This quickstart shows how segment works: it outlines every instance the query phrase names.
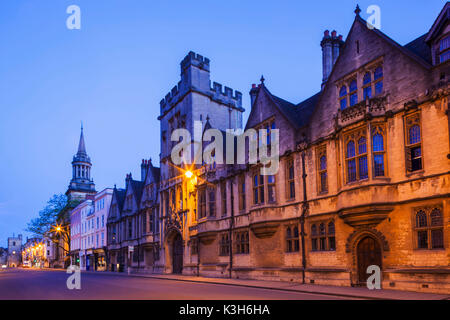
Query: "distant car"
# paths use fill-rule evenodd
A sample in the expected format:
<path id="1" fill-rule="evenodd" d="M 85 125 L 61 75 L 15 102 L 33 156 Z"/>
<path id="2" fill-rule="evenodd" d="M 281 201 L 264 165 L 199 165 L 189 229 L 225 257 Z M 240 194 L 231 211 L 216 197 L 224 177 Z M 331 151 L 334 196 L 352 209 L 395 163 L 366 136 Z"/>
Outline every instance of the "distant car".
<path id="1" fill-rule="evenodd" d="M 29 261 L 25 261 L 23 264 L 23 268 L 31 268 L 31 262 Z"/>
<path id="2" fill-rule="evenodd" d="M 3 264 L 5 265 L 1 265 L 2 270 L 3 269 L 6 269 L 7 267 L 7 265 Z"/>

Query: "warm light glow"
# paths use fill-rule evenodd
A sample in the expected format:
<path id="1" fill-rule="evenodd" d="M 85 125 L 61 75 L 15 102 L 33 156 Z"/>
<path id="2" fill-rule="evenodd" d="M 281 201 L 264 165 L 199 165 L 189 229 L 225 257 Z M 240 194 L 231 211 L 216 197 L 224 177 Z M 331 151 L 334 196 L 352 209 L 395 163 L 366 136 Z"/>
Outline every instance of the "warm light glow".
<path id="1" fill-rule="evenodd" d="M 57 226 L 56 229 L 56 231 L 59 231 L 57 232 L 61 231 L 61 227 L 59 226 Z"/>
<path id="2" fill-rule="evenodd" d="M 185 176 L 189 179 L 193 176 L 193 173 L 192 172 L 188 170 L 188 171 L 185 172 Z"/>

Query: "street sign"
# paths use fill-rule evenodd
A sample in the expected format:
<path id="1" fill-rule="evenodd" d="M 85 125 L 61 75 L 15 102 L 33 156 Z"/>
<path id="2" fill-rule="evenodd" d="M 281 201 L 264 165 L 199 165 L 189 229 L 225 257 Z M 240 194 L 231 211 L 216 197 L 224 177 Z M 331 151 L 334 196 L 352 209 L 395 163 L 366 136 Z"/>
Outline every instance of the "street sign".
<path id="1" fill-rule="evenodd" d="M 134 246 L 128 246 L 129 252 L 134 252 Z"/>

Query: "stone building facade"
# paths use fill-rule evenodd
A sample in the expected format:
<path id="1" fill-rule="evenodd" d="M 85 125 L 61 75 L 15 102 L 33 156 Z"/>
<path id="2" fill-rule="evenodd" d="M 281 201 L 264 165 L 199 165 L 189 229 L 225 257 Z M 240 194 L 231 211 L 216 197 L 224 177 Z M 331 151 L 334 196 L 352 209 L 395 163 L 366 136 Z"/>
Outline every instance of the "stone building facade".
<path id="1" fill-rule="evenodd" d="M 321 42 L 323 59 L 323 80 L 316 94 L 299 103 L 291 103 L 272 94 L 261 77 L 261 83 L 250 90 L 251 110 L 245 129 L 263 130 L 271 134 L 273 129 L 279 129 L 279 170 L 273 175 L 260 175 L 261 163 L 236 165 L 172 164 L 171 153 L 177 142 L 171 141 L 173 130 L 185 127 L 193 136 L 199 129 L 204 139 L 208 128 L 218 128 L 225 137 L 225 129 L 242 129 L 242 94 L 216 83 L 210 86 L 210 60 L 191 51 L 181 63 L 181 80 L 161 102 L 159 119 L 161 124 L 161 169 L 157 177 L 148 173 L 138 182 L 127 176 L 125 190 L 114 188 L 108 223 L 108 247 L 110 269 L 210 276 L 292 281 L 345 286 L 366 285 L 368 266 L 377 265 L 381 271 L 383 288 L 449 293 L 450 289 L 450 154 L 449 105 L 448 101 L 450 65 L 450 5 L 447 3 L 426 34 L 402 46 L 379 30 L 369 28 L 357 10 L 353 24 L 345 40 L 335 32 L 326 31 Z M 193 142 L 208 146 L 194 137 Z M 194 121 L 202 123 L 198 130 Z"/>
<path id="2" fill-rule="evenodd" d="M 7 266 L 10 267 L 18 267 L 21 265 L 22 261 L 22 243 L 23 239 L 21 233 L 17 236 L 13 235 L 12 237 L 8 237 L 7 241 L 8 245 L 8 248 L 7 253 L 8 251 L 7 260 Z"/>
<path id="3" fill-rule="evenodd" d="M 446 292 L 450 291 L 449 129 L 448 92 L 450 27 L 448 21 L 450 7 L 448 3 L 427 34 L 402 47 L 379 30 L 369 28 L 356 9 L 355 20 L 345 41 L 334 32 L 325 32 L 322 42 L 324 70 L 324 81 L 320 92 L 298 104 L 293 104 L 271 94 L 264 82 L 250 91 L 253 106 L 245 129 L 279 129 L 280 166 L 275 176 L 260 176 L 261 164 L 247 165 L 244 170 L 236 166 L 222 170 L 217 168 L 199 174 L 207 192 L 198 187 L 197 212 L 207 211 L 189 226 L 189 231 L 199 239 L 196 248 L 185 249 L 185 264 L 189 263 L 193 252 L 200 256 L 199 270 L 201 275 L 293 281 L 350 286 L 364 285 L 368 277 L 367 268 L 371 265 L 380 266 L 382 273 L 382 284 L 384 288 Z M 330 54 L 329 42 L 336 44 L 336 54 Z"/>
<path id="4" fill-rule="evenodd" d="M 155 265 L 159 252 L 159 191 L 160 169 L 153 166 L 151 159 L 149 160 L 142 160 L 141 169 L 141 180 L 133 180 L 131 173 L 127 174 L 125 182 L 125 189 L 118 189 L 114 186 L 107 222 L 107 247 L 108 253 L 106 258 L 108 267 L 108 270 L 115 271 L 146 272 L 151 273 L 155 272 Z"/>

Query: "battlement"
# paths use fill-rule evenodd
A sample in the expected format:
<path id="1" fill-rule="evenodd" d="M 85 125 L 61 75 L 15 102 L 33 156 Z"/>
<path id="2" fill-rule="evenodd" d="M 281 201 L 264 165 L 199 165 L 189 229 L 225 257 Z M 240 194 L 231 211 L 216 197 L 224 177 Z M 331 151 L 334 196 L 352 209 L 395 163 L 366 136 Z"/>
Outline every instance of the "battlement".
<path id="1" fill-rule="evenodd" d="M 190 51 L 187 56 L 183 59 L 180 65 L 181 65 L 181 69 L 182 71 L 191 65 L 193 65 L 202 69 L 209 71 L 210 64 L 210 60 L 207 58 L 202 56 L 202 55 L 194 53 L 193 51 Z"/>
<path id="2" fill-rule="evenodd" d="M 209 68 L 210 66 L 210 60 L 203 56 L 190 51 L 180 64 L 181 66 L 181 81 L 169 91 L 160 102 L 160 114 L 162 115 L 176 104 L 190 91 L 196 92 L 210 97 L 212 100 L 222 104 L 235 106 L 237 108 L 242 108 L 242 93 L 234 90 L 228 87 L 223 87 L 220 83 L 214 82 L 212 88 L 211 85 Z"/>
<path id="3" fill-rule="evenodd" d="M 242 105 L 242 93 L 236 90 L 234 92 L 234 96 L 233 93 L 233 89 L 229 88 L 230 87 L 225 86 L 223 92 L 222 89 L 222 84 L 215 82 L 213 82 L 213 87 L 209 89 L 214 93 L 214 98 L 222 100 L 226 103 L 232 103 L 236 105 L 237 107 L 241 107 Z"/>

